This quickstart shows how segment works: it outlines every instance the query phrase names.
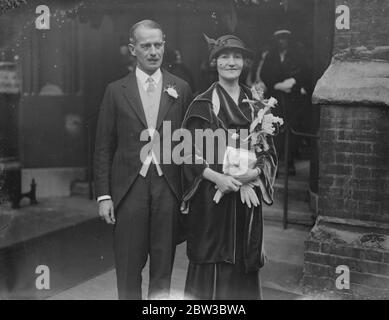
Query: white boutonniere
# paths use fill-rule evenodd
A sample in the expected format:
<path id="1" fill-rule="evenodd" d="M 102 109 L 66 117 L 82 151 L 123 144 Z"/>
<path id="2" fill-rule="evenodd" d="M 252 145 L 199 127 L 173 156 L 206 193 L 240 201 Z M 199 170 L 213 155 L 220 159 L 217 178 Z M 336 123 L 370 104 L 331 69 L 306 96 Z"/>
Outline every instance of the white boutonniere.
<path id="1" fill-rule="evenodd" d="M 164 89 L 164 93 L 165 92 L 172 97 L 176 99 L 177 99 L 179 95 L 178 94 L 176 89 L 173 85 L 169 85 Z"/>

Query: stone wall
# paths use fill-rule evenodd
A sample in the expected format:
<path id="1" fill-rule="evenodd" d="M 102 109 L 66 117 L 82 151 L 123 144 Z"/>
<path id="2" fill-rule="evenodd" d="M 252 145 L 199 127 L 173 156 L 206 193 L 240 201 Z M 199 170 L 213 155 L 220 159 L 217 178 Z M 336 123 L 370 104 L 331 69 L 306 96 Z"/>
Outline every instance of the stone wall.
<path id="1" fill-rule="evenodd" d="M 389 2 L 377 0 L 362 1 L 358 0 L 343 1 L 337 0 L 336 5 L 349 5 L 351 12 L 351 30 L 335 30 L 333 62 L 318 83 L 313 96 L 313 104 L 320 109 L 319 217 L 305 244 L 305 257 L 303 283 L 306 293 L 351 299 L 389 299 L 389 94 L 389 40 L 387 36 L 389 29 L 387 18 L 389 14 Z M 345 274 L 343 286 L 337 285 L 337 279 Z M 347 273 L 336 273 L 340 266 L 347 269 Z"/>

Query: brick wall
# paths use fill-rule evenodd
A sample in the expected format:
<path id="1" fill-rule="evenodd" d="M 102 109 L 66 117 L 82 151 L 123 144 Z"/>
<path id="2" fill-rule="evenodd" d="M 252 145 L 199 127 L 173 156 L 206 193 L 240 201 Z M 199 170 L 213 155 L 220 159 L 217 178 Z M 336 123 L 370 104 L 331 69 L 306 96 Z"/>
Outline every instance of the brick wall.
<path id="1" fill-rule="evenodd" d="M 331 65 L 317 85 L 313 98 L 314 105 L 320 106 L 319 199 L 319 216 L 305 244 L 303 283 L 306 293 L 349 299 L 359 298 L 378 299 L 389 299 L 389 101 L 387 92 L 389 92 L 389 35 L 389 0 L 336 0 L 336 6 L 344 4 L 349 6 L 351 11 L 351 30 L 335 30 L 333 60 Z M 336 287 L 336 279 L 340 276 L 336 272 L 337 267 L 343 265 L 349 268 L 350 289 L 340 289 Z"/>
<path id="2" fill-rule="evenodd" d="M 385 0 L 336 0 L 336 6 L 343 5 L 348 5 L 351 11 L 350 14 L 350 30 L 337 30 L 335 36 L 335 53 L 339 50 L 354 47 L 364 46 L 369 47 L 384 46 L 388 45 L 389 23 L 388 25 L 389 9 L 389 1 Z"/>
<path id="3" fill-rule="evenodd" d="M 385 106 L 321 105 L 319 195 L 319 217 L 305 244 L 303 283 L 306 293 L 313 294 L 319 293 L 344 299 L 366 298 L 389 299 L 389 113 L 389 108 Z M 346 265 L 350 270 L 350 289 L 340 290 L 335 286 L 337 276 L 336 267 Z"/>
<path id="4" fill-rule="evenodd" d="M 342 243 L 336 243 L 312 237 L 305 244 L 305 253 L 304 276 L 303 280 L 305 287 L 305 291 L 315 297 L 315 293 L 330 297 L 338 297 L 344 299 L 368 298 L 381 299 L 389 299 L 389 253 L 378 248 L 364 247 L 355 247 Z M 348 266 L 350 270 L 350 288 L 346 290 L 339 290 L 336 286 L 336 280 L 339 275 L 336 271 L 336 267 L 341 265 Z"/>
<path id="5" fill-rule="evenodd" d="M 319 209 L 319 215 L 332 216 L 362 220 L 389 221 L 389 112 L 388 107 L 322 106 L 321 110 L 320 147 Z"/>

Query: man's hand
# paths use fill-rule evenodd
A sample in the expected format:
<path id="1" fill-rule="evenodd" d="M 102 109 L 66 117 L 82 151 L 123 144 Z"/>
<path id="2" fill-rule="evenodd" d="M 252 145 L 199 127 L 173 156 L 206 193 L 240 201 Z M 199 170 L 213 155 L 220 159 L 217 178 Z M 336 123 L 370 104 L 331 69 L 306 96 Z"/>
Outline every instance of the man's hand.
<path id="1" fill-rule="evenodd" d="M 258 197 L 253 188 L 249 185 L 243 185 L 242 187 L 241 185 L 240 192 L 241 200 L 244 205 L 245 202 L 250 209 L 252 205 L 256 207 L 260 204 Z"/>
<path id="2" fill-rule="evenodd" d="M 105 220 L 108 224 L 115 224 L 114 209 L 113 201 L 111 200 L 103 200 L 99 202 L 99 214 L 101 218 Z"/>

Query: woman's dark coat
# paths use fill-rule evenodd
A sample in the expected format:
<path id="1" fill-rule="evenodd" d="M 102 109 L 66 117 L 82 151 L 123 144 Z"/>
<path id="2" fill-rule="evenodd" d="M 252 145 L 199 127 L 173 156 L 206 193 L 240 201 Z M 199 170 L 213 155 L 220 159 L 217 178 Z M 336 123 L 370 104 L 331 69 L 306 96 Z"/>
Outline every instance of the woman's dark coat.
<path id="1" fill-rule="evenodd" d="M 273 202 L 273 186 L 277 165 L 277 158 L 272 139 L 268 138 L 270 149 L 266 152 L 257 153 L 257 165 L 262 171 L 261 178 L 263 194 L 258 187 L 254 188 L 262 205 L 249 209 L 246 205 L 244 212 L 236 212 L 236 201 L 240 201 L 240 192 L 225 194 L 217 205 L 213 200 L 216 191 L 215 184 L 203 178 L 203 170 L 208 167 L 215 171 L 222 173 L 222 161 L 210 161 L 204 156 L 206 142 L 204 141 L 202 150 L 193 143 L 191 151 L 186 150 L 187 160 L 191 159 L 191 164 L 187 163 L 183 165 L 183 179 L 184 195 L 183 199 L 188 212 L 187 221 L 188 225 L 187 236 L 187 253 L 191 262 L 198 263 L 213 263 L 224 262 L 235 263 L 236 255 L 236 214 L 244 214 L 244 260 L 246 272 L 256 271 L 264 265 L 262 203 L 266 202 L 270 206 Z M 191 132 L 193 140 L 195 136 L 195 129 L 233 129 L 248 128 L 252 120 L 251 116 L 247 117 L 242 111 L 226 101 L 226 95 L 220 93 L 222 89 L 216 82 L 207 91 L 196 98 L 189 107 L 182 126 Z M 215 89 L 218 94 L 220 101 L 220 112 L 216 115 L 212 101 L 212 95 Z M 247 103 L 242 102 L 242 96 L 252 99 L 250 89 L 242 86 L 242 92 L 239 105 L 249 108 Z M 215 156 L 219 153 L 215 142 Z"/>

